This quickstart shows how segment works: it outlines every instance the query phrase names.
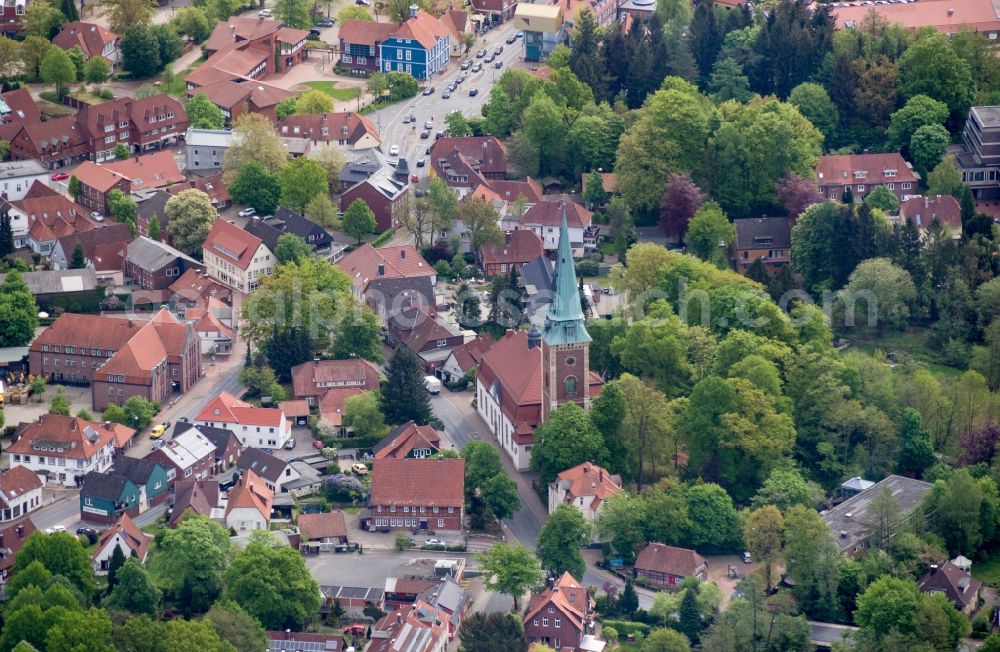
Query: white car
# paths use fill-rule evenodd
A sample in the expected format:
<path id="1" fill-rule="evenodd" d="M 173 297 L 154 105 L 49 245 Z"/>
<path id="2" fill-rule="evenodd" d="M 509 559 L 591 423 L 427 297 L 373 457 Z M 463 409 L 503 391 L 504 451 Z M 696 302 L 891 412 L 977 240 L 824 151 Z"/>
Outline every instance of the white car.
<path id="1" fill-rule="evenodd" d="M 425 540 L 425 545 L 444 545 L 444 542 L 438 539 L 434 538 L 429 538 Z"/>
<path id="2" fill-rule="evenodd" d="M 396 145 L 392 145 L 389 150 L 389 155 L 393 157 L 395 157 L 399 155 L 399 147 Z"/>
<path id="3" fill-rule="evenodd" d="M 272 15 L 272 10 L 268 9 L 264 8 L 266 9 L 262 9 L 258 12 L 258 16 L 264 18 L 270 18 Z"/>
<path id="4" fill-rule="evenodd" d="M 238 215 L 241 217 L 248 217 L 256 214 L 255 208 L 250 207 L 239 211 Z"/>
<path id="5" fill-rule="evenodd" d="M 90 216 L 94 221 L 99 222 L 103 222 L 104 220 L 104 216 L 100 213 L 96 211 L 95 211 L 90 214 Z"/>
<path id="6" fill-rule="evenodd" d="M 45 529 L 46 534 L 53 534 L 57 532 L 66 532 L 66 528 L 61 525 L 57 525 L 50 528 Z"/>

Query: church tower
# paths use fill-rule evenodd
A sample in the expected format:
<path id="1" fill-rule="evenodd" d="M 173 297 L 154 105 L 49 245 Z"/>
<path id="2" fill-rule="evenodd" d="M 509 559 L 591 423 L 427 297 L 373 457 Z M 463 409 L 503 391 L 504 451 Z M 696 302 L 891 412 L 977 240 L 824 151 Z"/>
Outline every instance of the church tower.
<path id="1" fill-rule="evenodd" d="M 554 280 L 555 296 L 547 312 L 541 338 L 543 374 L 542 401 L 542 421 L 544 422 L 557 407 L 567 402 L 574 402 L 588 410 L 591 405 L 589 374 L 589 344 L 591 340 L 585 326 L 585 316 L 582 308 L 568 230 L 566 208 L 563 204 Z"/>

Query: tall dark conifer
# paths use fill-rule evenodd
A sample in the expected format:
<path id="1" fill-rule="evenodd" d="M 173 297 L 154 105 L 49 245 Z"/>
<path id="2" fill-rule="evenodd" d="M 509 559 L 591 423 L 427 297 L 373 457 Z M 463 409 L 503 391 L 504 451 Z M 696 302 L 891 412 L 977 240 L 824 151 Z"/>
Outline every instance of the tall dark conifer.
<path id="1" fill-rule="evenodd" d="M 416 355 L 405 346 L 400 346 L 393 355 L 386 370 L 386 380 L 381 389 L 381 404 L 386 423 L 396 425 L 412 420 L 419 425 L 427 425 L 433 418 L 430 403 L 430 395 L 424 384 L 424 376 Z"/>

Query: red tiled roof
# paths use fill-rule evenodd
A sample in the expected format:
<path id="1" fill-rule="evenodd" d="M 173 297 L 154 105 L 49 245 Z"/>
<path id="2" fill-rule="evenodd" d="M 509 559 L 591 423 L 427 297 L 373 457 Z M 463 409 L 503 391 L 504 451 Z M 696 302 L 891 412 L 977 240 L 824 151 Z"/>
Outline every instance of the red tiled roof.
<path id="1" fill-rule="evenodd" d="M 275 37 L 277 41 L 293 45 L 295 45 L 305 40 L 309 34 L 308 30 L 297 29 L 288 27 L 283 27 L 278 30 Z"/>
<path id="2" fill-rule="evenodd" d="M 183 104 L 178 100 L 164 93 L 144 98 L 136 99 L 126 97 L 99 104 L 85 106 L 77 115 L 75 121 L 80 131 L 95 140 L 104 138 L 105 125 L 114 126 L 117 130 L 122 121 L 127 121 L 142 135 L 149 130 L 150 116 L 163 117 L 165 121 L 156 121 L 157 126 L 161 128 L 171 125 L 178 125 L 187 122 L 187 115 Z M 169 113 L 174 115 L 170 118 L 166 118 Z"/>
<path id="3" fill-rule="evenodd" d="M 242 75 L 218 69 L 209 65 L 207 62 L 186 76 L 185 81 L 199 88 L 221 82 L 234 81 L 242 79 Z"/>
<path id="4" fill-rule="evenodd" d="M 245 85 L 229 80 L 225 80 L 204 85 L 187 91 L 188 95 L 193 97 L 198 94 L 204 94 L 209 101 L 227 110 L 235 107 L 248 99 L 251 93 L 251 89 Z"/>
<path id="5" fill-rule="evenodd" d="M 949 35 L 962 30 L 985 31 L 1000 31 L 1000 20 L 991 0 L 964 0 L 958 3 L 951 0 L 922 0 L 911 4 L 863 5 L 844 7 L 834 7 L 831 12 L 837 28 L 851 27 L 861 23 L 871 11 L 886 19 L 890 24 L 897 23 L 909 29 L 914 30 L 924 27 L 932 27 Z"/>
<path id="6" fill-rule="evenodd" d="M 55 240 L 76 233 L 97 229 L 98 225 L 87 217 L 87 210 L 39 181 L 35 181 L 23 199 L 11 203 L 13 206 L 27 215 L 30 236 L 38 242 Z"/>
<path id="7" fill-rule="evenodd" d="M 118 35 L 95 23 L 76 21 L 62 25 L 61 31 L 52 39 L 52 43 L 65 50 L 71 49 L 78 45 L 88 58 L 102 55 L 105 45 L 114 42 L 118 39 Z"/>
<path id="8" fill-rule="evenodd" d="M 382 247 L 377 249 L 366 243 L 345 256 L 337 264 L 352 280 L 356 287 L 366 288 L 369 282 L 377 279 L 394 278 L 410 278 L 436 275 L 434 268 L 428 264 L 412 245 L 401 245 Z M 380 265 L 383 271 L 380 275 Z"/>
<path id="9" fill-rule="evenodd" d="M 676 547 L 658 543 L 650 543 L 638 553 L 635 565 L 636 570 L 646 570 L 683 577 L 693 576 L 705 562 L 704 558 L 693 550 Z"/>
<path id="10" fill-rule="evenodd" d="M 366 21 L 357 21 L 353 20 L 344 22 L 340 27 L 338 34 L 339 38 L 348 44 L 353 44 L 375 46 L 390 37 L 396 29 L 396 25 L 391 23 L 381 23 Z"/>
<path id="11" fill-rule="evenodd" d="M 0 93 L 0 100 L 7 104 L 12 112 L 8 119 L 12 120 L 19 125 L 30 122 L 39 122 L 41 113 L 27 88 L 20 88 L 3 93 Z"/>
<path id="12" fill-rule="evenodd" d="M 621 491 L 621 476 L 613 475 L 603 468 L 591 462 L 586 462 L 558 474 L 553 484 L 560 485 L 565 489 L 565 503 L 571 504 L 581 497 L 592 497 L 590 507 L 595 510 L 609 497 Z"/>
<path id="13" fill-rule="evenodd" d="M 264 108 L 276 105 L 285 99 L 297 96 L 294 92 L 290 91 L 257 81 L 251 80 L 247 80 L 240 85 L 250 87 L 251 93 L 250 100 L 252 104 L 259 108 Z"/>
<path id="14" fill-rule="evenodd" d="M 540 420 L 542 378 L 541 347 L 528 348 L 528 334 L 523 331 L 508 331 L 483 357 L 479 369 L 478 378 L 488 390 L 497 381 L 500 385 L 500 399 L 501 409 L 515 427 L 523 423 L 532 426 L 537 426 Z"/>
<path id="15" fill-rule="evenodd" d="M 504 243 L 496 244 L 491 243 L 482 247 L 481 255 L 485 265 L 516 263 L 525 263 L 544 253 L 544 248 L 542 240 L 534 231 L 527 229 L 520 229 L 508 233 Z"/>
<path id="16" fill-rule="evenodd" d="M 127 513 L 123 513 L 112 527 L 101 533 L 98 545 L 94 553 L 94 558 L 96 558 L 115 534 L 120 534 L 123 541 L 130 551 L 134 551 L 140 562 L 145 561 L 152 538 L 140 530 Z M 126 557 L 131 556 L 126 552 Z"/>
<path id="17" fill-rule="evenodd" d="M 225 220 L 217 219 L 203 245 L 203 251 L 207 251 L 226 260 L 241 269 L 246 270 L 249 266 L 262 242 L 259 238 Z"/>
<path id="18" fill-rule="evenodd" d="M 556 201 L 541 201 L 528 209 L 521 219 L 521 223 L 527 225 L 536 225 L 557 227 L 561 225 L 564 203 Z M 572 228 L 585 228 L 591 224 L 592 212 L 575 203 L 565 203 L 568 226 Z"/>
<path id="19" fill-rule="evenodd" d="M 503 200 L 500 194 L 489 187 L 484 180 L 474 190 L 461 199 L 463 203 L 473 198 L 480 199 L 489 202 L 502 202 Z"/>
<path id="20" fill-rule="evenodd" d="M 480 164 L 480 171 L 484 174 L 505 174 L 507 167 L 507 148 L 500 140 L 492 136 L 474 137 L 444 137 L 435 142 L 432 146 L 430 157 L 432 161 L 444 157 L 449 153 L 456 150 L 465 157 Z"/>
<path id="21" fill-rule="evenodd" d="M 439 38 L 445 38 L 449 36 L 449 29 L 435 17 L 422 10 L 418 10 L 417 14 L 411 17 L 397 29 L 393 35 L 397 38 L 407 40 L 416 40 L 420 45 L 429 50 L 434 48 Z"/>
<path id="22" fill-rule="evenodd" d="M 9 572 L 14 564 L 16 556 L 26 541 L 36 530 L 34 523 L 29 517 L 24 517 L 18 520 L 8 523 L 0 529 L 0 548 L 4 553 L 0 558 L 0 580 L 7 580 Z"/>
<path id="23" fill-rule="evenodd" d="M 464 372 L 468 371 L 470 368 L 477 367 L 486 353 L 493 347 L 494 342 L 491 336 L 485 333 L 455 348 L 452 352 L 460 369 Z"/>
<path id="24" fill-rule="evenodd" d="M 38 454 L 34 447 L 35 443 L 45 444 L 49 448 L 63 448 L 62 452 L 55 450 L 47 450 L 45 455 L 65 458 L 85 460 L 92 457 L 115 438 L 114 432 L 100 424 L 69 416 L 55 415 L 40 415 L 38 421 L 27 425 L 20 433 L 17 440 L 7 447 L 6 452 L 33 455 Z"/>
<path id="25" fill-rule="evenodd" d="M 261 513 L 265 520 L 270 521 L 273 499 L 273 493 L 266 485 L 263 479 L 252 470 L 248 469 L 234 488 L 229 492 L 226 510 L 226 517 L 235 509 L 240 508 L 255 509 Z"/>
<path id="26" fill-rule="evenodd" d="M 0 503 L 10 508 L 14 500 L 33 490 L 40 489 L 43 485 L 41 480 L 36 473 L 24 466 L 17 464 L 10 468 L 0 472 Z"/>
<path id="27" fill-rule="evenodd" d="M 189 510 L 197 514 L 209 517 L 212 510 L 220 507 L 219 499 L 220 495 L 219 481 L 210 480 L 178 480 L 174 486 L 175 497 L 170 524 L 173 528 L 180 521 L 182 516 Z"/>
<path id="28" fill-rule="evenodd" d="M 220 50 L 228 45 L 267 37 L 278 32 L 283 27 L 280 21 L 271 19 L 246 17 L 231 17 L 223 21 L 218 22 L 209 38 L 204 43 L 203 48 L 210 51 Z"/>
<path id="29" fill-rule="evenodd" d="M 168 359 L 167 351 L 154 324 L 150 322 L 144 326 L 110 359 L 100 369 L 101 375 L 110 374 L 123 375 L 128 383 L 149 385 L 152 381 L 151 373 L 158 367 L 167 363 Z"/>
<path id="30" fill-rule="evenodd" d="M 408 505 L 413 504 L 430 507 L 462 507 L 464 503 L 464 475 L 465 461 L 461 459 L 396 459 L 388 458 L 374 460 L 372 475 L 370 504 L 374 506 Z"/>
<path id="31" fill-rule="evenodd" d="M 83 161 L 76 169 L 73 173 L 82 185 L 92 188 L 98 192 L 104 193 L 110 191 L 114 186 L 122 181 L 122 175 L 115 173 L 109 168 L 95 163 L 91 161 Z"/>
<path id="32" fill-rule="evenodd" d="M 78 150 L 82 152 L 86 146 L 86 136 L 77 126 L 77 118 L 73 116 L 66 116 L 61 118 L 53 119 L 42 122 L 28 122 L 23 125 L 23 131 L 36 149 L 44 155 L 50 150 L 63 149 L 68 146 L 74 148 L 69 151 Z"/>
<path id="33" fill-rule="evenodd" d="M 288 417 L 298 417 L 303 416 L 308 417 L 310 414 L 310 408 L 308 402 L 304 400 L 290 400 L 278 402 L 278 406 L 284 413 Z"/>
<path id="34" fill-rule="evenodd" d="M 348 533 L 343 511 L 334 511 L 325 513 L 300 515 L 298 519 L 298 526 L 304 540 L 309 540 L 339 537 L 346 537 Z"/>
<path id="35" fill-rule="evenodd" d="M 194 189 L 199 190 L 208 195 L 211 201 L 215 204 L 227 204 L 230 200 L 230 195 L 228 186 L 222 173 L 199 178 L 194 178 L 176 183 L 170 185 L 167 189 L 168 193 L 175 195 L 186 190 Z"/>
<path id="36" fill-rule="evenodd" d="M 80 349 L 98 349 L 106 351 L 115 351 L 125 344 L 145 323 L 131 320 L 66 312 L 61 315 L 47 328 L 34 339 L 29 347 L 32 352 L 41 352 L 44 345 L 62 345 L 68 343 Z"/>
<path id="37" fill-rule="evenodd" d="M 900 203 L 900 215 L 903 220 L 910 218 L 919 229 L 926 229 L 936 219 L 940 221 L 942 225 L 946 226 L 960 233 L 962 228 L 961 209 L 956 199 L 950 195 L 922 196 L 913 197 Z"/>
<path id="38" fill-rule="evenodd" d="M 194 268 L 189 268 L 175 281 L 171 284 L 169 290 L 192 302 L 197 298 L 207 298 L 213 296 L 231 296 L 231 290 Z"/>
<path id="39" fill-rule="evenodd" d="M 915 182 L 918 178 L 910 166 L 898 152 L 887 153 L 821 156 L 816 168 L 817 182 L 818 186 L 838 186 L 858 184 L 874 185 L 903 182 Z"/>
<path id="40" fill-rule="evenodd" d="M 196 421 L 219 423 L 235 423 L 243 425 L 255 425 L 273 427 L 280 427 L 284 420 L 282 410 L 275 408 L 256 408 L 249 404 L 238 399 L 228 392 L 224 391 L 206 405 L 196 417 Z"/>
<path id="41" fill-rule="evenodd" d="M 506 180 L 490 180 L 487 182 L 492 190 L 505 201 L 514 202 L 518 200 L 519 196 L 523 195 L 528 204 L 537 203 L 543 200 L 543 190 L 538 182 L 529 176 L 524 181 Z"/>
<path id="42" fill-rule="evenodd" d="M 469 23 L 469 14 L 465 11 L 453 9 L 449 9 L 441 16 L 440 21 L 450 32 L 452 46 L 453 45 L 460 43 L 464 32 L 472 31 L 468 29 Z"/>
<path id="43" fill-rule="evenodd" d="M 376 445 L 373 451 L 375 459 L 396 458 L 405 458 L 413 449 L 430 449 L 434 451 L 440 450 L 441 446 L 440 435 L 434 427 L 429 425 L 418 426 L 412 420 L 392 430 L 381 442 Z"/>
<path id="44" fill-rule="evenodd" d="M 610 172 L 599 172 L 602 182 L 602 187 L 605 193 L 614 193 L 617 181 L 617 177 L 616 173 Z M 593 172 L 584 172 L 581 176 L 581 190 L 586 189 L 586 185 L 589 178 Z"/>
<path id="45" fill-rule="evenodd" d="M 194 325 L 195 331 L 201 333 L 217 332 L 228 337 L 232 337 L 232 329 L 224 324 L 210 311 L 203 309 L 204 313 L 200 315 Z M 197 309 L 191 308 L 186 312 L 185 316 L 189 318 L 193 317 L 192 313 Z"/>
<path id="46" fill-rule="evenodd" d="M 330 389 L 325 391 L 318 401 L 319 414 L 321 420 L 337 427 L 342 425 L 344 406 L 348 398 L 364 393 L 366 390 L 355 388 L 341 388 L 339 389 Z"/>
<path id="47" fill-rule="evenodd" d="M 307 138 L 314 141 L 333 141 L 346 140 L 353 144 L 367 134 L 372 136 L 377 142 L 381 142 L 377 129 L 370 119 L 357 113 L 349 111 L 345 112 L 314 114 L 301 114 L 289 116 L 279 123 L 278 130 L 281 136 Z"/>
<path id="48" fill-rule="evenodd" d="M 559 610 L 568 620 L 567 625 L 579 632 L 583 631 L 585 622 L 591 611 L 592 605 L 587 589 L 580 585 L 571 574 L 565 572 L 554 585 L 541 593 L 532 595 L 524 618 L 524 622 L 529 622 L 540 612 L 545 608 L 550 606 Z"/>
<path id="49" fill-rule="evenodd" d="M 318 395 L 329 389 L 323 384 L 332 383 L 331 387 L 358 387 L 369 390 L 379 389 L 379 371 L 377 366 L 366 360 L 355 358 L 356 359 L 311 361 L 297 365 L 291 369 L 293 393 L 296 398 Z"/>

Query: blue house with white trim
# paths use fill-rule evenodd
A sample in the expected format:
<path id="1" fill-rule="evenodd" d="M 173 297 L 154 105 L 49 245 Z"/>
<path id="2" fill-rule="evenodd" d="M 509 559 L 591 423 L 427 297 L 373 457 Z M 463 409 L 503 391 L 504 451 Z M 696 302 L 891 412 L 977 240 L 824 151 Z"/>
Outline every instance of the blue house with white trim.
<path id="1" fill-rule="evenodd" d="M 381 65 L 382 72 L 403 72 L 408 73 L 418 80 L 427 80 L 444 69 L 449 61 L 450 53 L 450 31 L 441 21 L 420 9 L 415 5 L 411 5 L 411 18 L 404 23 L 388 38 L 380 43 Z"/>

